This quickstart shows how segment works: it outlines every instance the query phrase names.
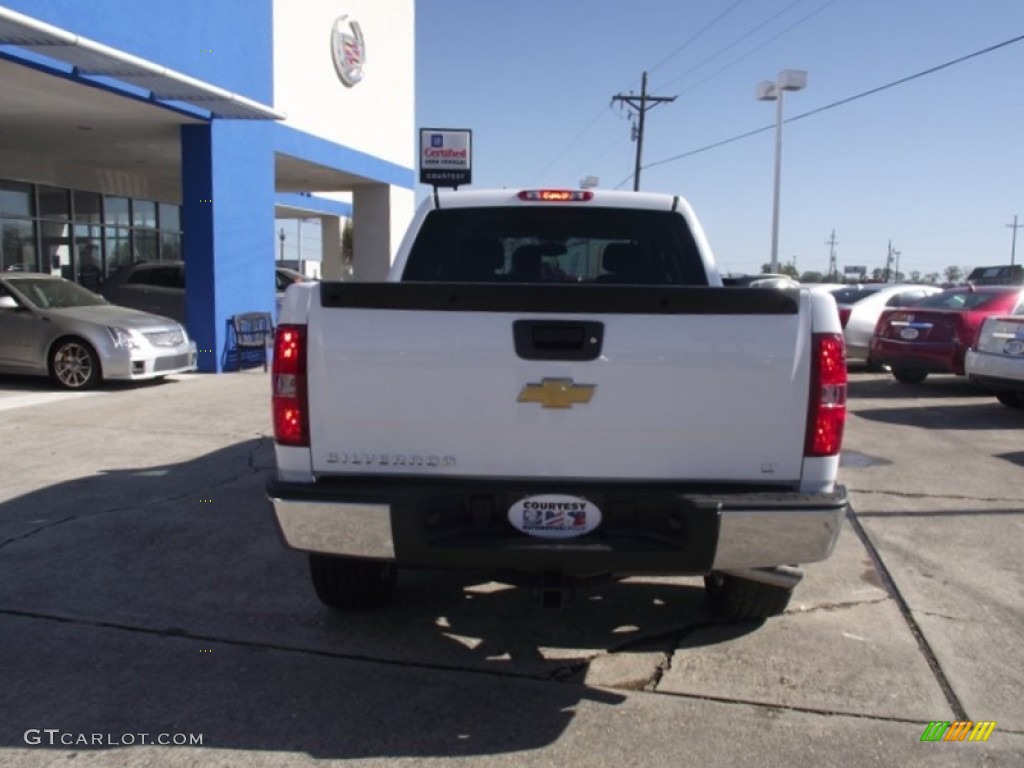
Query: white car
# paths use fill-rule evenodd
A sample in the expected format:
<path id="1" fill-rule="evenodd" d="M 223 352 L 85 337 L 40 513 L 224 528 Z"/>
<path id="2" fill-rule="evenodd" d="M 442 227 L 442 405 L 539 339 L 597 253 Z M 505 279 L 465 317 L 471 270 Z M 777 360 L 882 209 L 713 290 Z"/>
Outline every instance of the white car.
<path id="1" fill-rule="evenodd" d="M 1000 402 L 1009 407 L 1024 408 L 1024 306 L 1015 315 L 990 317 L 984 321 L 975 346 L 966 351 L 965 370 L 971 380 L 991 390 Z"/>
<path id="2" fill-rule="evenodd" d="M 929 295 L 941 292 L 941 288 L 929 285 L 895 284 L 855 284 L 840 287 L 830 291 L 837 305 L 846 343 L 848 361 L 861 361 L 867 363 L 869 368 L 878 369 L 869 359 L 869 345 L 878 320 L 885 308 L 906 306 Z"/>

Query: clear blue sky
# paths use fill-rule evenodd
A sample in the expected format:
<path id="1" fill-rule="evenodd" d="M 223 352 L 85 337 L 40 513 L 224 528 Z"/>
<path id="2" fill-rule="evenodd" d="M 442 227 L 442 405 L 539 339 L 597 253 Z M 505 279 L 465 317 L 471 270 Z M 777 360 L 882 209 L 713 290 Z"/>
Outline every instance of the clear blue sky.
<path id="1" fill-rule="evenodd" d="M 754 99 L 755 85 L 787 68 L 808 70 L 808 88 L 785 96 L 785 116 L 789 118 L 1024 34 L 1024 0 L 696 0 L 637 0 L 627 3 L 598 0 L 419 0 L 416 7 L 417 121 L 420 127 L 472 128 L 474 134 L 474 187 L 577 186 L 584 175 L 598 176 L 601 187 L 631 188 L 635 151 L 626 114 L 609 105 L 612 95 L 639 91 L 641 72 L 648 70 L 650 94 L 679 97 L 648 112 L 643 157 L 644 166 L 775 122 L 775 104 Z M 1013 215 L 1024 221 L 1024 45 L 1024 40 L 942 71 L 784 126 L 779 261 L 795 259 L 799 271 L 827 269 L 830 231 L 836 230 L 838 265 L 884 266 L 888 239 L 900 253 L 900 271 L 940 272 L 947 266 L 1009 263 Z M 770 130 L 729 145 L 642 170 L 640 189 L 684 195 L 696 209 L 723 270 L 755 273 L 770 256 L 774 132 Z M 1018 233 L 1017 262 L 1024 261 L 1024 231 Z"/>

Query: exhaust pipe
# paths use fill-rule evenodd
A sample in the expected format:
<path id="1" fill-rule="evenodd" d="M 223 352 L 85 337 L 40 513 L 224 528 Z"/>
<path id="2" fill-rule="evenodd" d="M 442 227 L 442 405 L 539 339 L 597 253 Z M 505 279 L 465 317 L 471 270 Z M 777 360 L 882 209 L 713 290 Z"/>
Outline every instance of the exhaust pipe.
<path id="1" fill-rule="evenodd" d="M 722 572 L 738 578 L 762 583 L 787 589 L 793 589 L 799 584 L 805 574 L 802 569 L 792 566 L 776 566 L 778 567 L 728 570 Z"/>

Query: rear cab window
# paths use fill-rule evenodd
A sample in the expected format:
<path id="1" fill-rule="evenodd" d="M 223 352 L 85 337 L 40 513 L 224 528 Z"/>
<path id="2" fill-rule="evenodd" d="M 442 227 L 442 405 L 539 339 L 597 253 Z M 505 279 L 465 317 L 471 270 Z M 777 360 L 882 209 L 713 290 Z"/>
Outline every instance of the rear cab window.
<path id="1" fill-rule="evenodd" d="M 981 291 L 974 292 L 966 291 L 946 292 L 930 296 L 915 302 L 913 306 L 917 308 L 951 309 L 956 310 L 968 310 L 981 309 L 1005 295 L 1004 293 Z"/>
<path id="2" fill-rule="evenodd" d="M 708 285 L 708 278 L 696 243 L 683 217 L 672 212 L 629 209 L 585 208 L 496 207 L 492 208 L 456 208 L 433 211 L 426 217 L 408 258 L 402 280 L 416 282 L 538 283 L 599 283 L 645 285 Z"/>

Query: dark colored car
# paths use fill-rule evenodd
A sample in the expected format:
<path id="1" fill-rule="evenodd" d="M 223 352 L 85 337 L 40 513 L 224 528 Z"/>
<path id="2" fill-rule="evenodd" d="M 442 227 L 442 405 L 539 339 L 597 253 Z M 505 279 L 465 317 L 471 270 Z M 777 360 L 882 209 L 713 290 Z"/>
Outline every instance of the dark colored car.
<path id="1" fill-rule="evenodd" d="M 964 375 L 965 352 L 974 344 L 983 321 L 992 315 L 1011 314 L 1019 308 L 1024 300 L 1024 289 L 1018 286 L 977 286 L 969 285 L 950 289 L 918 301 L 907 307 L 887 310 L 881 314 L 870 344 L 870 359 L 877 364 L 890 366 L 894 377 L 904 383 L 920 383 L 930 373 L 949 373 Z"/>
<path id="2" fill-rule="evenodd" d="M 139 262 L 115 274 L 101 289 L 103 296 L 115 304 L 171 317 L 184 325 L 186 319 L 185 298 L 185 270 L 183 261 Z M 287 286 L 307 279 L 300 273 L 285 267 L 275 267 L 276 304 L 278 311 Z"/>

